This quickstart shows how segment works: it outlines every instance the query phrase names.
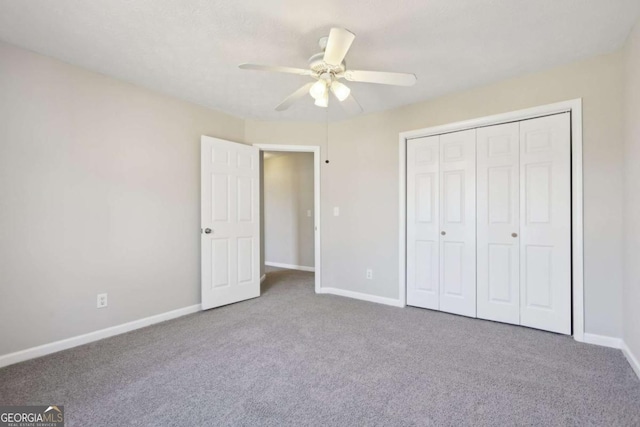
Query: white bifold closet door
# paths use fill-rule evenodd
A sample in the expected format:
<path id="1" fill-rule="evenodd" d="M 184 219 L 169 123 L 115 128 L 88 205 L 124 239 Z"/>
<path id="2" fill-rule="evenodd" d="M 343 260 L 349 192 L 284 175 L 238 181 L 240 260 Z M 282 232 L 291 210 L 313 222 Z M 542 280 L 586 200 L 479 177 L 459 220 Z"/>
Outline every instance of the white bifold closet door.
<path id="1" fill-rule="evenodd" d="M 570 113 L 565 113 L 520 122 L 520 208 L 521 216 L 520 241 L 520 325 L 566 334 L 571 334 L 571 166 Z"/>
<path id="2" fill-rule="evenodd" d="M 476 190 L 475 185 L 476 171 L 476 129 L 440 135 L 440 222 L 441 226 L 440 251 L 440 311 L 475 317 L 476 315 Z"/>
<path id="3" fill-rule="evenodd" d="M 408 142 L 407 189 L 407 304 L 420 307 L 434 309 L 472 317 L 476 317 L 476 298 L 475 177 L 475 148 L 476 130 L 469 130 L 437 136 L 416 139 Z"/>
<path id="4" fill-rule="evenodd" d="M 570 115 L 566 113 L 556 115 L 478 129 L 477 134 L 477 271 L 477 297 L 478 317 L 567 334 L 571 334 L 571 258 Z"/>
<path id="5" fill-rule="evenodd" d="M 519 142 L 519 122 L 486 127 L 477 129 L 477 314 L 479 318 L 515 324 L 520 324 L 519 271 L 520 258 L 519 253 L 520 248 L 519 231 L 520 227 Z"/>
<path id="6" fill-rule="evenodd" d="M 440 308 L 439 275 L 440 226 L 439 219 L 439 181 L 440 177 L 439 164 L 439 156 L 440 136 L 433 136 L 408 141 L 407 148 L 407 260 L 407 305 L 438 310 Z"/>

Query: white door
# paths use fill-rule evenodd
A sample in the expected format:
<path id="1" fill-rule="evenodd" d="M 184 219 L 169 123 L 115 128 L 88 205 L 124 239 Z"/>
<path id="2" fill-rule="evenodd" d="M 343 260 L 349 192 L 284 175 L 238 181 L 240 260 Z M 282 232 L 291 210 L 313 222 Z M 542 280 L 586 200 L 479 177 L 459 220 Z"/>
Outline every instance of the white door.
<path id="1" fill-rule="evenodd" d="M 201 136 L 201 225 L 202 309 L 208 309 L 260 296 L 259 260 L 260 256 L 259 207 L 259 148 L 209 137 Z"/>
<path id="2" fill-rule="evenodd" d="M 439 310 L 439 136 L 432 136 L 408 141 L 407 146 L 407 247 L 407 305 Z"/>
<path id="3" fill-rule="evenodd" d="M 570 113 L 564 113 L 520 122 L 520 211 L 521 215 L 520 240 L 520 277 L 521 325 L 566 334 L 571 334 L 571 230 L 570 149 Z"/>
<path id="4" fill-rule="evenodd" d="M 476 208 L 475 164 L 476 129 L 446 134 L 440 136 L 440 285 L 440 310 L 448 312 L 472 317 L 476 317 L 476 220 L 475 216 Z"/>
<path id="5" fill-rule="evenodd" d="M 515 324 L 520 324 L 519 274 L 519 230 L 520 226 L 519 211 L 520 198 L 519 173 L 519 122 L 481 128 L 477 129 L 477 317 L 485 319 Z"/>

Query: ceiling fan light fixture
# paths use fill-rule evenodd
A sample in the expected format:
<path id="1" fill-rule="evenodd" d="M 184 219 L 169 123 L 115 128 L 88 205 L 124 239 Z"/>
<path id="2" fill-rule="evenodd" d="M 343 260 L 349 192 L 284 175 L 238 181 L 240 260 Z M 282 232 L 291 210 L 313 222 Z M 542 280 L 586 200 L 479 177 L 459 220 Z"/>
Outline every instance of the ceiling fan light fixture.
<path id="1" fill-rule="evenodd" d="M 319 107 L 327 108 L 328 106 L 329 98 L 328 94 L 328 90 L 326 90 L 325 91 L 322 97 L 316 98 L 316 99 L 314 104 Z M 325 88 L 326 89 L 326 85 Z"/>
<path id="2" fill-rule="evenodd" d="M 340 102 L 341 102 L 348 98 L 351 89 L 344 84 L 337 81 L 333 81 L 331 84 L 330 88 L 333 93 Z"/>
<path id="3" fill-rule="evenodd" d="M 309 90 L 310 95 L 317 101 L 318 100 L 324 97 L 327 92 L 327 86 L 325 81 L 323 80 L 319 80 L 313 84 Z"/>

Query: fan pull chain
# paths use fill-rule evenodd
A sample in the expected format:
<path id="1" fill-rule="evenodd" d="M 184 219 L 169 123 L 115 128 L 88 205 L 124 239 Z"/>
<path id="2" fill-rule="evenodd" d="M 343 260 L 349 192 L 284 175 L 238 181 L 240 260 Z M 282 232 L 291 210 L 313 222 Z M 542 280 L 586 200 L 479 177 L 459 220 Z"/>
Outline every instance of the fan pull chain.
<path id="1" fill-rule="evenodd" d="M 326 140 L 326 158 L 325 163 L 329 165 L 329 126 L 328 109 L 328 105 L 325 110 L 326 126 L 326 134 L 325 132 Z"/>

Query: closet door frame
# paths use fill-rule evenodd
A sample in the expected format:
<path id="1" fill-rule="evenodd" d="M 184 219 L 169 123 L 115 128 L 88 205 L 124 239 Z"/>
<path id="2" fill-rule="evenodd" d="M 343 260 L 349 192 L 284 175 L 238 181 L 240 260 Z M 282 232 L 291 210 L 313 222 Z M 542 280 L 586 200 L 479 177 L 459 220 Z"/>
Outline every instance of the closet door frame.
<path id="1" fill-rule="evenodd" d="M 400 133 L 399 138 L 399 305 L 404 306 L 406 302 L 406 179 L 407 141 L 416 138 L 438 135 L 459 131 L 523 120 L 555 114 L 567 112 L 571 113 L 571 190 L 572 194 L 571 209 L 572 234 L 571 238 L 572 258 L 572 335 L 576 341 L 584 342 L 584 278 L 583 217 L 583 161 L 582 154 L 583 150 L 582 131 L 582 98 L 501 114 Z"/>

